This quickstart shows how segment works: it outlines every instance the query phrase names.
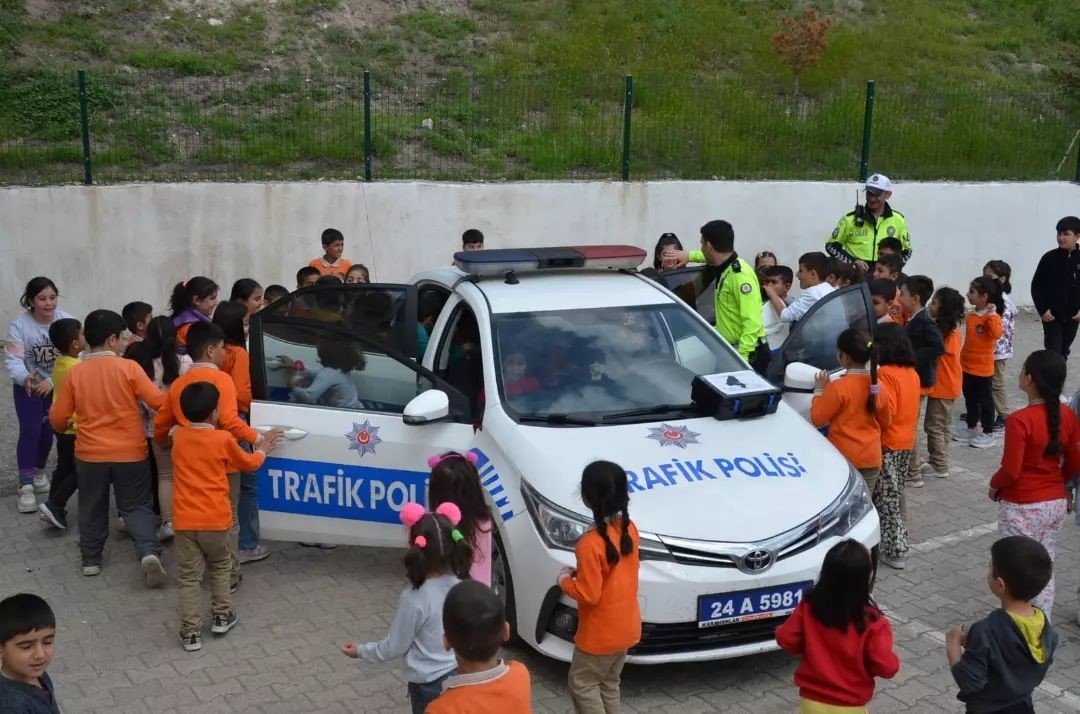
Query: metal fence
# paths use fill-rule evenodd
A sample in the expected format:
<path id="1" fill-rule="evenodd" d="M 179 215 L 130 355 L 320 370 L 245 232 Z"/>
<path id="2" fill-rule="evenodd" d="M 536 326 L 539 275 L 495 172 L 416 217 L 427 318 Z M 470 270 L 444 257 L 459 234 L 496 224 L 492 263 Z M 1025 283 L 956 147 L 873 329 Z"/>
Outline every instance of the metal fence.
<path id="1" fill-rule="evenodd" d="M 422 179 L 468 181 L 531 179 L 855 179 L 872 166 L 904 180 L 1080 180 L 1080 98 L 1068 95 L 963 86 L 840 85 L 812 96 L 770 91 L 727 77 L 590 76 L 552 80 L 524 77 L 471 77 L 455 72 L 441 79 L 364 76 L 341 78 L 266 75 L 254 78 L 172 77 L 144 72 L 5 73 L 0 69 L 0 184 L 110 183 L 140 181 L 351 179 Z"/>

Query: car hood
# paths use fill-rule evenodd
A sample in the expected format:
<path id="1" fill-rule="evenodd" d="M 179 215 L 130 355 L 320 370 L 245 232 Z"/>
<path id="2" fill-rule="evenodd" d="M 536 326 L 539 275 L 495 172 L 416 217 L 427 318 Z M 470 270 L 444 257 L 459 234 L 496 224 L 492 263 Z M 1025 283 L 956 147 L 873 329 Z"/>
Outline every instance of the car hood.
<path id="1" fill-rule="evenodd" d="M 594 460 L 611 460 L 628 471 L 631 518 L 642 531 L 664 536 L 708 541 L 751 542 L 773 537 L 815 517 L 841 494 L 849 478 L 849 466 L 841 454 L 814 428 L 783 403 L 774 414 L 747 421 L 701 418 L 606 426 L 572 428 L 520 425 L 506 418 L 488 421 L 492 435 L 521 474 L 543 497 L 562 508 L 592 519 L 578 495 L 582 469 Z"/>

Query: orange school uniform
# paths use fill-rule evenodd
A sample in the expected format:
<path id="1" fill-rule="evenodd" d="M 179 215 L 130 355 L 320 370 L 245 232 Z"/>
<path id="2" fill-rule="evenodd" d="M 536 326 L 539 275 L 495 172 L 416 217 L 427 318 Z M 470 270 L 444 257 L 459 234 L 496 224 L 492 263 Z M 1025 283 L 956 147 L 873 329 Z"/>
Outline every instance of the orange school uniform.
<path id="1" fill-rule="evenodd" d="M 559 584 L 565 594 L 578 602 L 579 625 L 575 638 L 576 647 L 589 654 L 608 655 L 624 651 L 640 641 L 642 628 L 640 610 L 637 596 L 639 580 L 639 536 L 635 525 L 631 522 L 627 529 L 633 543 L 633 552 L 628 555 L 622 555 L 614 565 L 607 563 L 605 542 L 595 528 L 586 532 L 576 543 L 577 573 L 575 577 L 563 577 Z M 618 549 L 621 535 L 621 524 L 608 524 L 607 534 Z"/>
<path id="2" fill-rule="evenodd" d="M 815 393 L 811 408 L 811 420 L 815 427 L 821 428 L 828 425 L 828 439 L 854 467 L 862 469 L 879 468 L 882 462 L 881 442 L 883 429 L 892 423 L 888 400 L 879 396 L 875 401 L 875 413 L 871 414 L 867 408 L 871 385 L 870 374 L 864 370 L 849 370 L 847 374 L 831 382 L 819 393 Z"/>
<path id="3" fill-rule="evenodd" d="M 230 503 L 228 473 L 255 472 L 263 463 L 266 457 L 260 449 L 249 455 L 242 449 L 232 435 L 207 424 L 191 424 L 177 429 L 173 436 L 172 454 L 174 486 L 173 498 L 174 504 L 173 524 L 177 531 L 226 531 L 232 526 L 232 511 Z"/>
<path id="4" fill-rule="evenodd" d="M 878 371 L 879 379 L 882 386 L 882 395 L 888 402 L 888 408 L 891 415 L 891 422 L 882 432 L 882 447 L 891 451 L 908 451 L 914 449 L 921 401 L 921 381 L 914 367 L 901 367 L 889 365 L 880 367 Z"/>
<path id="5" fill-rule="evenodd" d="M 238 412 L 236 389 L 232 379 L 213 364 L 205 363 L 194 363 L 187 372 L 179 377 L 170 385 L 166 399 L 154 418 L 154 440 L 164 444 L 172 427 L 176 425 L 186 426 L 189 422 L 183 415 L 180 405 L 180 396 L 187 385 L 197 382 L 210 382 L 219 390 L 219 400 L 218 407 L 220 428 L 232 434 L 235 439 L 254 444 L 258 437 L 257 432 L 239 417 Z"/>
<path id="6" fill-rule="evenodd" d="M 944 339 L 945 353 L 938 358 L 937 375 L 937 380 L 935 384 L 930 390 L 928 396 L 935 399 L 954 400 L 960 397 L 962 390 L 962 373 L 959 354 L 961 350 L 960 329 L 955 329 Z"/>
<path id="7" fill-rule="evenodd" d="M 993 377 L 995 371 L 994 358 L 994 351 L 998 341 L 1004 333 L 1004 327 L 1000 315 L 993 311 L 980 315 L 974 311 L 967 315 L 965 322 L 966 332 L 964 344 L 960 354 L 962 372 L 977 377 Z"/>
<path id="8" fill-rule="evenodd" d="M 328 263 L 323 257 L 316 257 L 309 263 L 309 267 L 319 270 L 320 276 L 332 275 L 336 275 L 344 279 L 352 265 L 351 261 L 344 258 L 340 258 L 336 261 L 332 263 Z"/>
<path id="9" fill-rule="evenodd" d="M 98 463 L 134 463 L 148 458 L 145 430 L 139 404 L 140 400 L 156 409 L 165 402 L 165 397 L 136 362 L 122 358 L 113 352 L 93 352 L 77 365 L 72 367 L 61 385 L 49 414 L 50 424 L 54 431 L 61 432 L 67 430 L 69 421 L 78 411 L 78 429 L 74 453 L 80 461 Z"/>
<path id="10" fill-rule="evenodd" d="M 445 691 L 427 707 L 424 714 L 528 714 L 532 713 L 530 676 L 525 666 L 521 662 L 511 661 L 497 667 L 491 672 L 453 676 L 447 682 Z"/>
<path id="11" fill-rule="evenodd" d="M 235 345 L 225 344 L 226 356 L 220 369 L 231 377 L 236 389 L 238 412 L 249 415 L 252 401 L 252 390 L 250 374 L 250 357 L 248 351 L 243 347 Z"/>

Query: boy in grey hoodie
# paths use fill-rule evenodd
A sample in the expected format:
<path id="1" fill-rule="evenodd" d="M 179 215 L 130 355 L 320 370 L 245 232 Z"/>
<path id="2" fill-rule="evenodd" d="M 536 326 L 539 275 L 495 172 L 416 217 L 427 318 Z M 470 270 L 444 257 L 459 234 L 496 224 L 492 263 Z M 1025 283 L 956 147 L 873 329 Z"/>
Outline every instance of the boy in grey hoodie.
<path id="1" fill-rule="evenodd" d="M 946 649 L 953 677 L 959 687 L 958 699 L 966 703 L 966 711 L 972 714 L 1033 714 L 1032 692 L 1042 681 L 1051 664 L 1059 638 L 1045 614 L 1029 602 L 1049 583 L 1053 566 L 1049 554 L 1040 543 L 1026 536 L 1010 536 L 998 540 L 991 548 L 991 564 L 988 580 L 989 589 L 1001 601 L 1001 608 L 967 628 L 955 626 L 946 633 Z"/>

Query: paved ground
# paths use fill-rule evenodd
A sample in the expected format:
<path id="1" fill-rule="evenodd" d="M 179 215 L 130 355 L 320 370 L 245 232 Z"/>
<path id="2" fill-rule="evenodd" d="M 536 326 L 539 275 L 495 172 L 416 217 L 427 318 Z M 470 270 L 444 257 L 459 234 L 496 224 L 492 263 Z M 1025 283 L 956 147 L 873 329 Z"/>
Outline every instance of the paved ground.
<path id="1" fill-rule="evenodd" d="M 349 660 L 337 652 L 340 641 L 381 638 L 390 622 L 402 582 L 399 552 L 350 548 L 324 553 L 276 543 L 271 559 L 245 567 L 245 581 L 236 601 L 242 624 L 224 640 L 208 640 L 201 653 L 185 654 L 177 643 L 176 589 L 145 591 L 127 541 L 110 540 L 106 570 L 100 578 L 81 579 L 75 536 L 43 532 L 36 517 L 17 514 L 13 498 L 14 432 L 10 390 L 0 398 L 0 471 L 3 475 L 0 505 L 0 595 L 29 590 L 46 596 L 58 613 L 60 625 L 52 671 L 66 712 L 364 712 L 406 712 L 405 687 L 396 666 L 372 667 Z M 985 485 L 999 458 L 999 449 L 980 451 L 955 445 L 953 474 L 909 494 L 914 547 L 908 570 L 901 573 L 884 568 L 876 591 L 893 623 L 903 668 L 897 678 L 880 686 L 872 707 L 875 712 L 959 711 L 944 654 L 943 632 L 948 626 L 982 617 L 994 603 L 984 583 L 990 545 L 995 537 L 996 507 L 986 499 Z M 627 669 L 624 679 L 625 712 L 792 712 L 798 696 L 791 682 L 795 661 L 775 652 L 738 661 Z M 1037 709 L 1047 712 L 1080 712 L 1080 630 L 1075 623 L 1080 565 L 1080 528 L 1070 523 L 1064 528 L 1058 552 L 1058 594 L 1056 616 L 1064 640 L 1056 661 L 1037 697 Z M 565 686 L 566 665 L 548 661 L 517 647 L 507 655 L 525 661 L 533 673 L 536 711 L 569 712 Z M 1039 327 L 1030 316 L 1020 324 L 1011 385 L 1023 355 L 1040 346 Z"/>

